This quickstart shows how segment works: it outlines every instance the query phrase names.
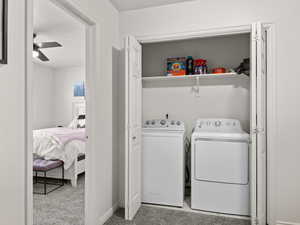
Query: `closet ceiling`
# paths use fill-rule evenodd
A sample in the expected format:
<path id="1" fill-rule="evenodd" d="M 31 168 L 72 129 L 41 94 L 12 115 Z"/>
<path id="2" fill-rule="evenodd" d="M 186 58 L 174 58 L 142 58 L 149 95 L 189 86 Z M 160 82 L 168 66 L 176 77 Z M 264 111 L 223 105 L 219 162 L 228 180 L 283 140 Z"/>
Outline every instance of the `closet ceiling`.
<path id="1" fill-rule="evenodd" d="M 140 9 L 145 8 L 158 6 L 177 3 L 183 2 L 192 1 L 194 0 L 149 0 L 111 0 L 111 1 L 115 6 L 118 10 L 123 11 L 129 10 Z"/>
<path id="2" fill-rule="evenodd" d="M 42 49 L 42 52 L 51 60 L 48 62 L 42 62 L 39 60 L 34 58 L 34 62 L 47 66 L 55 68 L 59 68 L 80 66 L 84 66 L 85 62 L 85 29 L 84 25 L 55 5 L 51 1 L 39 0 L 34 0 L 34 31 L 37 35 L 35 42 L 44 42 L 55 41 L 60 43 L 63 47 L 57 48 Z"/>

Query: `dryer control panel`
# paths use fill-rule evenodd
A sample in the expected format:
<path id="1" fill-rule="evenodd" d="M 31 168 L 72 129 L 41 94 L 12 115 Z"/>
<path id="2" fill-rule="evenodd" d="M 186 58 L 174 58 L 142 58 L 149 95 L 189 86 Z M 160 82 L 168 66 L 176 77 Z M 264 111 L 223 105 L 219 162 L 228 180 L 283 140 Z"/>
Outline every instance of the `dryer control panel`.
<path id="1" fill-rule="evenodd" d="M 198 130 L 204 131 L 219 132 L 240 132 L 242 129 L 241 125 L 239 121 L 234 119 L 198 119 L 196 125 L 195 129 Z"/>

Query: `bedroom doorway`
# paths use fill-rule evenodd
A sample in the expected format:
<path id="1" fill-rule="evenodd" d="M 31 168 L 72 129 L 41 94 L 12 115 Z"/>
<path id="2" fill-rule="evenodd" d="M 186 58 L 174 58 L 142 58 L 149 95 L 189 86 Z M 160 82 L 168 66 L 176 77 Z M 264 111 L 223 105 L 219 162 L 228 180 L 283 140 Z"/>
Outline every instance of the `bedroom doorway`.
<path id="1" fill-rule="evenodd" d="M 30 0 L 27 9 L 33 16 L 32 27 L 28 24 L 27 35 L 28 52 L 27 57 L 27 128 L 28 133 L 27 180 L 27 219 L 26 224 L 31 225 L 62 224 L 83 225 L 89 223 L 88 212 L 90 195 L 89 189 L 91 181 L 88 177 L 91 166 L 89 159 L 89 154 L 92 150 L 91 145 L 93 134 L 91 128 L 93 113 L 92 107 L 93 79 L 94 64 L 93 60 L 94 50 L 94 23 L 72 6 L 68 4 L 63 0 L 50 0 L 44 1 Z M 29 22 L 32 15 L 28 16 Z"/>

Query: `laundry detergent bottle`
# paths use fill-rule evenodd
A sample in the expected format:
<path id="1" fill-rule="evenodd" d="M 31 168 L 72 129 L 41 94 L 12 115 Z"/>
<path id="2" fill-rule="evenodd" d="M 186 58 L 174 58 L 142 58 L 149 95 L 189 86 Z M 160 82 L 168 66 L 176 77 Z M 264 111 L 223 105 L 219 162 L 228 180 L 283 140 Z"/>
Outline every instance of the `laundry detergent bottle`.
<path id="1" fill-rule="evenodd" d="M 192 75 L 194 71 L 194 61 L 192 56 L 188 56 L 186 62 L 186 75 Z"/>

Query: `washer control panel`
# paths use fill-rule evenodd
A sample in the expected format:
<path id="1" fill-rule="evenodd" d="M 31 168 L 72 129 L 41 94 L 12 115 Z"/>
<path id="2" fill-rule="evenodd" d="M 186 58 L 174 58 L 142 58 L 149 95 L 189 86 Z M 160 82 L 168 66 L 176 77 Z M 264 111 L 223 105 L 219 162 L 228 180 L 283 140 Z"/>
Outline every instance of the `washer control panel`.
<path id="1" fill-rule="evenodd" d="M 177 120 L 158 119 L 153 119 L 155 120 L 146 120 L 144 123 L 143 127 L 146 128 L 166 128 L 178 130 L 184 129 L 184 122 Z"/>
<path id="2" fill-rule="evenodd" d="M 198 119 L 196 125 L 195 129 L 205 131 L 218 131 L 216 132 L 225 131 L 238 131 L 242 129 L 239 121 L 234 119 Z"/>

